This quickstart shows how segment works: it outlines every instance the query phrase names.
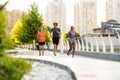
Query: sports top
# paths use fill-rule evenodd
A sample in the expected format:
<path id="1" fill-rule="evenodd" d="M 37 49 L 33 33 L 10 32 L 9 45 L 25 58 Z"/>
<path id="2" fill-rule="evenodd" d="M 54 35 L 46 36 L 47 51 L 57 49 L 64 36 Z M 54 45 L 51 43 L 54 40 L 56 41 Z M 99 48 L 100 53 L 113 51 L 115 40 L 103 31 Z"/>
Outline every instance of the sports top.
<path id="1" fill-rule="evenodd" d="M 45 32 L 38 32 L 37 36 L 38 38 L 38 42 L 45 42 Z"/>

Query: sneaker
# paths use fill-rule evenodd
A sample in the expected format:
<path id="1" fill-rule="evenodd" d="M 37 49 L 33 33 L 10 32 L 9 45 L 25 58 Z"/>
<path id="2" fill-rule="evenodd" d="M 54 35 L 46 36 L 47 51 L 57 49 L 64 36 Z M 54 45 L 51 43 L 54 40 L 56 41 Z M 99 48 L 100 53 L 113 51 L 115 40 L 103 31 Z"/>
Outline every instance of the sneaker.
<path id="1" fill-rule="evenodd" d="M 74 58 L 74 55 L 71 56 Z"/>
<path id="2" fill-rule="evenodd" d="M 54 53 L 54 56 L 56 56 L 56 53 Z"/>
<path id="3" fill-rule="evenodd" d="M 67 52 L 68 57 L 69 56 L 69 52 Z"/>

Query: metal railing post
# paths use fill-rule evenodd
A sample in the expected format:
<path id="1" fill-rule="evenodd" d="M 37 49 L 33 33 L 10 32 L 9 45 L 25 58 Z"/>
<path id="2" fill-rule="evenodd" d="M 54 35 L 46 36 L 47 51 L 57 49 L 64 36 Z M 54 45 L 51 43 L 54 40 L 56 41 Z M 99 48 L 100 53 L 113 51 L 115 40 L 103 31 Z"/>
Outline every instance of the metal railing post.
<path id="1" fill-rule="evenodd" d="M 96 52 L 99 52 L 99 48 L 97 39 L 98 38 L 94 37 L 95 38 L 96 48 Z"/>
<path id="2" fill-rule="evenodd" d="M 120 33 L 119 33 L 116 31 L 119 42 L 119 46 L 120 46 Z M 119 47 L 119 52 L 120 52 L 120 48 Z"/>
<path id="3" fill-rule="evenodd" d="M 86 47 L 86 51 L 88 51 L 88 41 L 86 37 L 85 40 L 86 46 L 85 44 Z"/>
<path id="4" fill-rule="evenodd" d="M 104 36 L 100 35 L 102 43 L 103 48 L 103 52 L 106 52 L 106 49 L 105 44 L 103 38 L 103 37 Z"/>
<path id="5" fill-rule="evenodd" d="M 91 36 L 89 40 L 90 40 L 91 51 L 93 52 L 93 47 L 92 38 Z"/>
<path id="6" fill-rule="evenodd" d="M 82 38 L 84 37 L 81 37 L 82 47 L 82 51 L 86 50 L 85 49 L 85 45 L 83 39 Z"/>
<path id="7" fill-rule="evenodd" d="M 108 34 L 110 45 L 110 52 L 113 53 L 114 53 L 114 49 L 113 45 L 110 34 Z"/>

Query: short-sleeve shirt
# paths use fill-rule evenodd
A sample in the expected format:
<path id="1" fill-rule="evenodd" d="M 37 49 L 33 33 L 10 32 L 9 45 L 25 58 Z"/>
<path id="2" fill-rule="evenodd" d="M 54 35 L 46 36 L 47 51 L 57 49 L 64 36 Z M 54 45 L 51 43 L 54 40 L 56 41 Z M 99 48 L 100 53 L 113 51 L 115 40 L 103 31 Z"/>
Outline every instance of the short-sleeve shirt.
<path id="1" fill-rule="evenodd" d="M 59 31 L 60 32 L 61 31 L 60 28 L 52 28 L 51 30 L 53 38 L 54 37 L 60 37 L 60 35 L 56 32 Z"/>
<path id="2" fill-rule="evenodd" d="M 38 42 L 45 42 L 45 32 L 38 32 L 37 36 L 38 38 Z"/>

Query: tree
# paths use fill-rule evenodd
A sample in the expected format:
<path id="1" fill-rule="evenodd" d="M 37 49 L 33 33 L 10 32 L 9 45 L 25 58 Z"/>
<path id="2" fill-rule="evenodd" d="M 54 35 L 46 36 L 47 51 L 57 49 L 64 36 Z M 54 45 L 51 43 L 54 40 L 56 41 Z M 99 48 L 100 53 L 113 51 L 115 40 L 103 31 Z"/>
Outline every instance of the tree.
<path id="1" fill-rule="evenodd" d="M 24 13 L 22 17 L 22 27 L 20 33 L 22 34 L 19 34 L 19 38 L 20 42 L 25 43 L 30 43 L 34 40 L 37 40 L 37 33 L 40 26 L 41 28 L 43 24 L 43 20 L 42 17 L 39 13 L 37 4 L 35 3 L 34 2 L 31 6 L 31 7 L 28 11 L 28 13 Z"/>
<path id="2" fill-rule="evenodd" d="M 1 7 L 0 5 L 0 62 L 1 60 L 0 65 L 0 80 L 21 80 L 22 76 L 26 73 L 31 69 L 31 64 L 28 64 L 30 63 L 24 61 L 21 59 L 16 59 L 11 57 L 6 54 L 5 53 L 4 49 L 2 48 L 9 48 L 13 45 L 10 44 L 12 43 L 10 39 L 11 38 L 8 38 L 5 34 L 5 26 L 6 28 L 5 21 L 5 12 L 3 12 L 3 10 L 4 6 L 8 3 L 6 3 Z"/>
<path id="3" fill-rule="evenodd" d="M 46 42 L 50 42 L 51 40 L 50 32 L 51 28 L 47 25 L 44 25 L 44 28 L 43 28 L 46 33 Z"/>
<path id="4" fill-rule="evenodd" d="M 50 32 L 51 28 L 47 25 L 44 25 L 44 30 L 46 34 L 46 41 L 47 49 L 49 49 L 49 44 L 48 43 L 52 41 L 50 34 Z"/>
<path id="5" fill-rule="evenodd" d="M 20 35 L 22 35 L 21 31 L 22 27 L 22 19 L 20 18 L 13 27 L 12 31 L 11 32 L 11 39 L 16 43 L 20 43 L 20 39 L 19 41 L 20 38 Z"/>
<path id="6" fill-rule="evenodd" d="M 3 11 L 0 11 L 0 51 L 4 48 L 3 43 L 3 38 L 5 35 L 5 30 L 4 32 L 5 26 L 5 14 L 4 16 Z"/>
<path id="7" fill-rule="evenodd" d="M 0 10 L 0 51 L 4 49 L 5 48 L 9 49 L 14 47 L 14 43 L 8 36 L 7 37 L 5 32 L 6 26 L 6 11 L 7 10 L 3 9 L 7 3 L 7 1 Z"/>

